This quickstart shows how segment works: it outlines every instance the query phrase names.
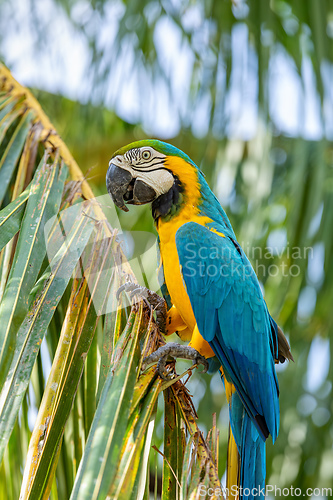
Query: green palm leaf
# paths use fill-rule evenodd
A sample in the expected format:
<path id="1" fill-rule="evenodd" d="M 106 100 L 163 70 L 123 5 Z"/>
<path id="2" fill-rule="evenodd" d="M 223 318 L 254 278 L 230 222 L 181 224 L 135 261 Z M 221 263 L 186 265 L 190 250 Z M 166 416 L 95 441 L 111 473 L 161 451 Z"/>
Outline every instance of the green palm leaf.
<path id="1" fill-rule="evenodd" d="M 164 384 L 157 376 L 153 367 L 141 374 L 142 359 L 164 342 L 146 305 L 141 301 L 128 311 L 123 298 L 118 302 L 115 292 L 124 279 L 135 279 L 116 238 L 82 173 L 63 142 L 33 96 L 16 82 L 4 66 L 0 66 L 0 137 L 2 141 L 0 164 L 0 195 L 4 205 L 0 213 L 0 294 L 2 298 L 0 306 L 0 389 L 0 485 L 5 485 L 7 497 L 27 499 L 87 498 L 148 499 L 148 477 L 151 457 L 155 458 L 152 442 L 159 393 L 167 387 L 168 396 L 165 400 L 167 427 L 164 484 L 172 486 L 163 491 L 163 499 L 185 492 L 183 458 L 193 440 L 190 436 L 198 436 L 197 460 L 192 460 L 193 477 L 211 484 L 216 483 L 217 471 L 209 448 L 197 427 L 189 397 L 179 379 Z M 31 432 L 29 425 L 29 411 L 34 405 L 30 397 L 32 388 L 38 413 Z M 13 454 L 13 447 L 18 440 L 22 444 L 17 452 Z M 44 373 L 49 356 L 51 365 L 48 373 Z M 190 444 L 186 444 L 186 428 L 189 434 Z M 42 344 L 47 346 L 48 352 L 40 351 Z"/>

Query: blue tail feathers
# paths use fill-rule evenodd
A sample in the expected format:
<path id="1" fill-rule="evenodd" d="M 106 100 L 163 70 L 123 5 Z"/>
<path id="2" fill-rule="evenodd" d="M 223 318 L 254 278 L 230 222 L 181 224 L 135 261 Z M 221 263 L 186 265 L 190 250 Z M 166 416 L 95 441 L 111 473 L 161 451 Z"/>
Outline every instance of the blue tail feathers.
<path id="1" fill-rule="evenodd" d="M 248 415 L 244 412 L 241 435 L 241 441 L 240 454 L 241 458 L 240 477 L 240 485 L 242 489 L 239 496 L 240 500 L 244 499 L 253 500 L 264 498 L 266 467 L 266 456 L 265 443 L 259 434 L 256 428 Z"/>
<path id="2" fill-rule="evenodd" d="M 264 497 L 266 469 L 266 457 L 265 442 L 259 433 L 256 427 L 249 416 L 237 392 L 234 392 L 229 403 L 230 417 L 230 422 L 233 434 L 238 450 L 240 457 L 240 463 L 239 494 L 239 500 L 256 500 Z"/>

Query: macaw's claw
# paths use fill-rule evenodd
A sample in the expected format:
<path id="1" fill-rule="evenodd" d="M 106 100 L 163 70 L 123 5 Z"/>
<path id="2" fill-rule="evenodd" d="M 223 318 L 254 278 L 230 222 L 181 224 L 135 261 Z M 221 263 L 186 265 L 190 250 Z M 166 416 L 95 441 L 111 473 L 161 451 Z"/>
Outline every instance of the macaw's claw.
<path id="1" fill-rule="evenodd" d="M 137 284 L 135 283 L 127 282 L 120 286 L 116 293 L 117 300 L 119 300 L 120 294 L 124 291 L 128 293 L 131 300 L 136 296 L 141 297 L 149 308 L 153 307 L 153 309 L 156 313 L 156 322 L 162 334 L 166 334 L 166 327 L 167 305 L 165 299 L 160 296 L 156 293 L 143 286 Z"/>
<path id="2" fill-rule="evenodd" d="M 204 372 L 207 372 L 208 368 L 208 363 L 206 359 L 197 351 L 193 347 L 181 345 L 177 343 L 168 343 L 163 346 L 159 347 L 156 351 L 149 356 L 143 359 L 142 370 L 145 370 L 149 364 L 156 363 L 157 361 L 157 370 L 159 375 L 162 379 L 167 380 L 170 378 L 166 369 L 166 364 L 170 356 L 176 358 L 188 359 L 193 360 L 193 364 L 202 364 L 204 367 Z"/>
<path id="3" fill-rule="evenodd" d="M 118 301 L 122 292 L 125 292 L 129 294 L 131 299 L 136 295 L 136 290 L 139 289 L 140 286 L 136 283 L 128 282 L 123 283 L 118 289 L 116 293 L 116 298 Z"/>
<path id="4" fill-rule="evenodd" d="M 136 283 L 128 282 L 125 283 L 119 287 L 116 293 L 116 297 L 117 301 L 119 301 L 120 295 L 124 291 L 129 294 L 130 300 L 132 301 L 135 296 L 140 296 L 143 300 L 148 308 L 150 309 L 151 305 L 147 299 L 146 295 L 143 291 L 148 290 L 146 288 L 141 286 Z"/>

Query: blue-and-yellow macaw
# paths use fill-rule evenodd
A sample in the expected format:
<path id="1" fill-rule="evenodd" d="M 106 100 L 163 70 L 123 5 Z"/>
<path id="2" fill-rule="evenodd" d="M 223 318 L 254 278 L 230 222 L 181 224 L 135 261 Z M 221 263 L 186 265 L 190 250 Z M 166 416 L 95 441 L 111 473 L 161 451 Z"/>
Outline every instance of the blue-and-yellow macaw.
<path id="1" fill-rule="evenodd" d="M 211 367 L 215 364 L 220 370 L 228 399 L 231 429 L 229 433 L 227 486 L 231 497 L 237 497 L 235 485 L 250 489 L 247 498 L 256 498 L 265 484 L 265 441 L 271 433 L 273 443 L 279 432 L 279 390 L 275 367 L 276 362 L 292 358 L 287 340 L 269 313 L 253 268 L 237 241 L 227 215 L 209 187 L 201 171 L 187 155 L 172 145 L 156 140 L 143 140 L 128 145 L 115 152 L 110 162 L 107 174 L 107 188 L 115 204 L 127 212 L 126 204 L 141 204 L 152 203 L 152 213 L 158 234 L 163 277 L 162 292 L 169 305 L 166 323 L 166 334 L 177 332 L 181 338 L 208 360 Z"/>

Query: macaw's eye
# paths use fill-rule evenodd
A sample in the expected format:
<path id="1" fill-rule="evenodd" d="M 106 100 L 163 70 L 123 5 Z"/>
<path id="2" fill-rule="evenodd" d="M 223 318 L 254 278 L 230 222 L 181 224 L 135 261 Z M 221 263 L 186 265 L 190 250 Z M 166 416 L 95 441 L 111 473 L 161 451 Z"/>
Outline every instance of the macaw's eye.
<path id="1" fill-rule="evenodd" d="M 151 155 L 151 152 L 149 150 L 145 150 L 144 152 L 143 150 L 142 157 L 145 161 L 146 160 L 150 159 Z"/>

